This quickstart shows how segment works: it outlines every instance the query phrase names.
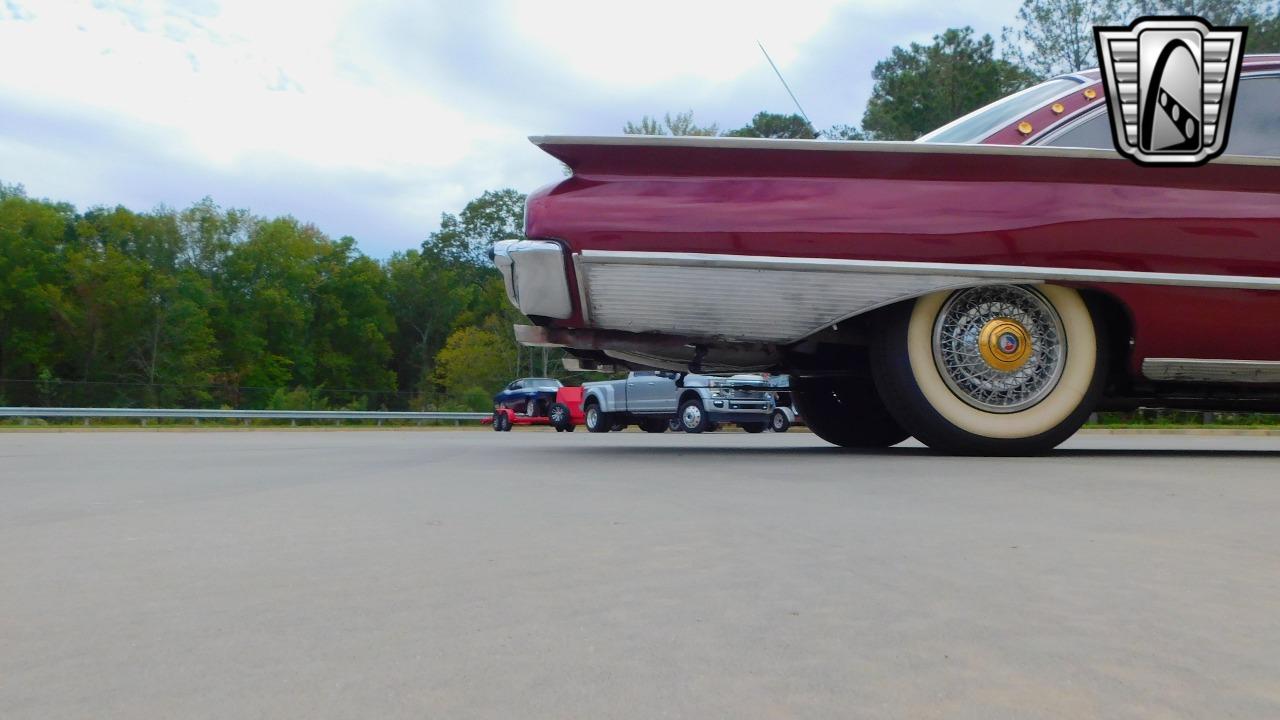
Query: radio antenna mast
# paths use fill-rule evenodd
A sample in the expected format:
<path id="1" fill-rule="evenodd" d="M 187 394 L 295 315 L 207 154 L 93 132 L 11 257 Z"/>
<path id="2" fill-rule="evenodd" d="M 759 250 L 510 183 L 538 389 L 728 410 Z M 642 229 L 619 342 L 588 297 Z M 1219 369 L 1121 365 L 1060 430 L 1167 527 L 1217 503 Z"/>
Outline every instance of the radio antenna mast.
<path id="1" fill-rule="evenodd" d="M 789 86 L 776 65 L 767 52 L 761 41 L 757 40 L 758 45 L 766 59 L 798 109 L 801 116 L 812 126 L 813 124 Z"/>

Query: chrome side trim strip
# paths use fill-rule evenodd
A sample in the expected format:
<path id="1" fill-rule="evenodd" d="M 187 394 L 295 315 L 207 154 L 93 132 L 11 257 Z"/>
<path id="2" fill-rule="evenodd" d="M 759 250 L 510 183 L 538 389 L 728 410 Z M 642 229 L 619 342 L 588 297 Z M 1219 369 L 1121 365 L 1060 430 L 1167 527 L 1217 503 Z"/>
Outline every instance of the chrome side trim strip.
<path id="1" fill-rule="evenodd" d="M 992 281 L 1063 281 L 1242 289 L 1280 290 L 1280 277 L 1128 271 L 1002 265 L 777 257 L 722 254 L 583 250 L 580 263 L 585 267 L 596 264 L 755 270 L 827 273 L 882 274 L 918 276 L 942 275 Z"/>
<path id="2" fill-rule="evenodd" d="M 919 154 L 953 154 L 987 156 L 1003 156 L 1089 158 L 1128 162 L 1126 158 L 1112 149 L 1108 150 L 1027 145 L 1006 146 L 1002 145 L 930 143 L 911 141 L 839 141 L 784 139 L 677 136 L 634 136 L 530 136 L 529 140 L 538 147 L 565 145 L 698 148 L 729 148 L 837 152 L 885 152 Z M 1223 155 L 1213 160 L 1211 164 L 1280 166 L 1280 158 L 1234 155 Z"/>
<path id="3" fill-rule="evenodd" d="M 1148 358 L 1143 361 L 1142 368 L 1143 375 L 1154 381 L 1179 382 L 1251 383 L 1280 384 L 1280 361 L 1257 361 L 1214 359 L 1164 358 Z"/>

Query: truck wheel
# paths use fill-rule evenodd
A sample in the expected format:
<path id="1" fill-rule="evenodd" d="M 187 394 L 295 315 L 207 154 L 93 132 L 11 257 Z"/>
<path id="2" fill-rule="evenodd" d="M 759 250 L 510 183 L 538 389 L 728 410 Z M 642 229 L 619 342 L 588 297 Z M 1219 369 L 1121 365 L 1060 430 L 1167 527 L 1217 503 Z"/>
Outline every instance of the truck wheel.
<path id="1" fill-rule="evenodd" d="M 743 431 L 751 434 L 762 433 L 766 428 L 767 424 L 762 422 L 760 423 L 741 423 L 740 426 Z"/>
<path id="2" fill-rule="evenodd" d="M 889 448 L 910 436 L 889 413 L 871 381 L 856 378 L 842 377 L 838 378 L 793 378 L 793 397 L 796 408 L 812 432 L 829 443 L 848 448 Z"/>
<path id="3" fill-rule="evenodd" d="M 665 420 L 653 419 L 647 419 L 640 422 L 639 426 L 645 433 L 664 433 L 667 429 L 667 423 Z"/>
<path id="4" fill-rule="evenodd" d="M 627 425 L 623 423 L 613 423 L 610 427 L 610 431 L 616 432 L 620 432 L 626 429 Z"/>
<path id="5" fill-rule="evenodd" d="M 677 416 L 684 431 L 688 433 L 701 433 L 708 430 L 710 425 L 702 402 L 699 398 L 692 398 L 682 403 Z"/>
<path id="6" fill-rule="evenodd" d="M 551 423 L 557 430 L 562 432 L 572 425 L 572 419 L 569 407 L 563 403 L 553 403 L 548 410 L 548 416 Z"/>
<path id="7" fill-rule="evenodd" d="M 601 433 L 608 432 L 612 424 L 608 414 L 601 411 L 599 407 L 598 403 L 592 402 L 586 406 L 585 413 L 585 423 L 589 432 L 596 433 Z"/>
<path id="8" fill-rule="evenodd" d="M 1105 328 L 1076 290 L 1050 285 L 1034 287 L 1002 285 L 935 293 L 895 308 L 884 318 L 872 348 L 872 369 L 882 396 L 896 399 L 890 409 L 897 421 L 930 448 L 949 453 L 979 455 L 1021 455 L 1047 452 L 1077 431 L 1094 408 L 1103 389 L 1107 367 Z"/>
<path id="9" fill-rule="evenodd" d="M 501 432 L 501 420 L 500 422 L 501 414 L 495 410 L 493 414 L 491 426 L 495 432 Z"/>
<path id="10" fill-rule="evenodd" d="M 770 426 L 773 432 L 778 433 L 784 433 L 790 428 L 791 422 L 782 410 L 775 409 L 770 420 Z"/>
<path id="11" fill-rule="evenodd" d="M 667 426 L 670 431 L 675 432 L 679 432 L 683 430 L 682 425 L 678 417 L 673 417 L 667 420 Z"/>

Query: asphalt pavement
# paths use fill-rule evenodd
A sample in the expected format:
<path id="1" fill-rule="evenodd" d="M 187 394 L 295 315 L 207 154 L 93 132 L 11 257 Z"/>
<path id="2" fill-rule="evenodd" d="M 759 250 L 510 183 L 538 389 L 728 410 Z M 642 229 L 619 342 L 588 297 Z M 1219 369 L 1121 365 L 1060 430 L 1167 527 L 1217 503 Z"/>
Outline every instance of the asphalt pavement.
<path id="1" fill-rule="evenodd" d="M 506 434 L 472 431 L 265 431 L 0 433 L 0 717 L 5 718 L 976 718 L 1280 718 L 1280 437 L 1079 436 L 1051 456 L 1028 459 L 947 458 L 913 446 L 864 455 L 830 448 L 809 434 L 564 434 L 518 430 Z"/>

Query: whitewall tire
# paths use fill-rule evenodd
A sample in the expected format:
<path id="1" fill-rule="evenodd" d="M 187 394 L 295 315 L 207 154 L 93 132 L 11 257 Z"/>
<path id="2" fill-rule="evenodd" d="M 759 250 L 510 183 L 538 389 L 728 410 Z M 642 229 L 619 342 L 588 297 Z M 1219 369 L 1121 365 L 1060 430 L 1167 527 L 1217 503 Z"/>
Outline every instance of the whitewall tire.
<path id="1" fill-rule="evenodd" d="M 887 311 L 871 353 L 877 388 L 896 419 L 919 440 L 939 451 L 963 454 L 1015 455 L 1045 452 L 1065 440 L 1083 424 L 1100 396 L 1106 372 L 1105 334 L 1099 319 L 1076 290 L 1058 286 L 1005 286 L 993 285 L 931 294 Z"/>

